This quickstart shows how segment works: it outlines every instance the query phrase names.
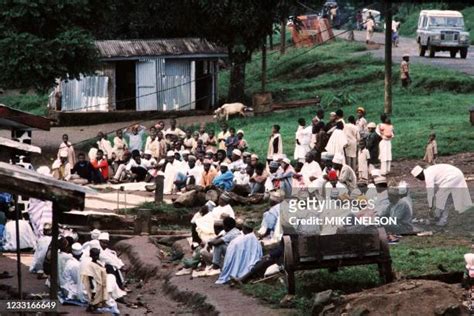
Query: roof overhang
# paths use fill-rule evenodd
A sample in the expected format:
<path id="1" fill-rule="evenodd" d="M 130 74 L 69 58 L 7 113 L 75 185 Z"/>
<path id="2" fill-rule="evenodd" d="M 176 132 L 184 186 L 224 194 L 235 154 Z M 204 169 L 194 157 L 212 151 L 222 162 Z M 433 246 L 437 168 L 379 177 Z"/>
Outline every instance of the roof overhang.
<path id="1" fill-rule="evenodd" d="M 190 59 L 194 60 L 211 59 L 228 58 L 228 55 L 223 53 L 217 54 L 198 54 L 176 55 L 166 55 L 146 56 L 112 57 L 102 57 L 99 59 L 103 62 L 120 61 L 130 61 L 134 60 L 136 61 L 150 59 L 158 58 L 167 59 Z"/>
<path id="2" fill-rule="evenodd" d="M 13 150 L 21 151 L 30 153 L 34 153 L 41 154 L 42 150 L 41 148 L 36 146 L 24 143 L 23 143 L 9 139 L 8 138 L 0 137 L 0 146 L 6 147 Z"/>
<path id="3" fill-rule="evenodd" d="M 0 128 L 6 129 L 21 130 L 34 130 L 36 129 L 48 131 L 50 130 L 50 119 L 40 116 L 34 115 L 30 113 L 14 109 L 0 103 Z"/>
<path id="4" fill-rule="evenodd" d="M 89 188 L 58 180 L 18 166 L 0 162 L 0 191 L 26 196 L 42 200 L 46 200 L 54 202 L 63 210 L 77 209 L 84 210 L 85 198 L 85 194 L 96 194 L 96 191 Z"/>

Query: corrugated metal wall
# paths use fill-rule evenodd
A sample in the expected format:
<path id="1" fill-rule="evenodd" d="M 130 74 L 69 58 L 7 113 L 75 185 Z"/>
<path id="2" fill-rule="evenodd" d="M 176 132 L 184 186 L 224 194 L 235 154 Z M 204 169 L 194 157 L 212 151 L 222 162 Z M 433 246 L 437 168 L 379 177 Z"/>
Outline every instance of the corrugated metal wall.
<path id="1" fill-rule="evenodd" d="M 77 80 L 75 79 L 61 82 L 62 101 L 62 111 L 108 111 L 108 84 L 109 78 L 105 76 L 88 76 Z"/>
<path id="2" fill-rule="evenodd" d="M 138 111 L 142 111 L 157 110 L 158 99 L 157 98 L 157 82 L 156 59 L 150 59 L 148 60 L 141 60 L 136 63 L 136 87 L 137 103 L 136 101 Z"/>
<path id="3" fill-rule="evenodd" d="M 192 98 L 191 93 L 192 80 L 191 71 L 191 61 L 189 60 L 166 59 L 164 62 L 164 66 L 161 70 L 161 85 L 160 90 L 162 90 L 160 98 L 161 106 L 162 110 L 188 110 L 194 108 L 191 103 Z"/>

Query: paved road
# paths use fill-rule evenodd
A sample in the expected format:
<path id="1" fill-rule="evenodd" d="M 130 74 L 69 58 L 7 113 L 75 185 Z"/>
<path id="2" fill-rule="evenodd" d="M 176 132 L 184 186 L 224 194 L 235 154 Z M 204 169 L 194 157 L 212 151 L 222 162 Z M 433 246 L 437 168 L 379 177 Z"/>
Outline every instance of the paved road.
<path id="1" fill-rule="evenodd" d="M 461 59 L 458 52 L 456 59 L 451 59 L 448 52 L 437 52 L 435 58 L 424 57 L 420 57 L 418 53 L 418 46 L 414 38 L 401 37 L 400 39 L 399 46 L 392 49 L 392 59 L 395 64 L 401 61 L 403 54 L 408 53 L 410 56 L 410 61 L 413 63 L 417 63 L 447 68 L 455 70 L 474 76 L 474 46 L 470 45 L 468 56 L 466 59 Z M 365 31 L 354 31 L 355 41 L 365 42 Z M 384 51 L 383 47 L 381 49 L 369 51 L 374 57 L 384 59 Z M 375 33 L 373 41 L 379 44 L 384 44 L 384 33 Z M 342 33 L 344 31 L 336 30 L 335 35 Z M 347 33 L 341 35 L 341 38 L 347 38 Z"/>

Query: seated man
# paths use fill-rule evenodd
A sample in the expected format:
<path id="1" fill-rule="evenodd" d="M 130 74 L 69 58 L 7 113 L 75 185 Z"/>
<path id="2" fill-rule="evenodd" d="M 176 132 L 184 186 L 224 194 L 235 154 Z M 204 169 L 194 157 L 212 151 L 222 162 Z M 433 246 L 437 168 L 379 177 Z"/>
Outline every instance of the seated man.
<path id="1" fill-rule="evenodd" d="M 277 222 L 280 216 L 280 209 L 281 203 L 284 199 L 284 193 L 280 191 L 275 191 L 270 194 L 270 209 L 263 213 L 263 217 L 260 229 L 258 230 L 257 234 L 260 239 L 270 235 L 270 238 L 272 234 L 275 230 Z"/>
<path id="2" fill-rule="evenodd" d="M 64 296 L 67 300 L 74 301 L 81 303 L 85 303 L 86 299 L 84 296 L 80 273 L 81 260 L 83 252 L 81 244 L 76 242 L 71 246 L 72 254 L 72 258 L 66 262 L 63 272 L 63 277 L 64 282 L 61 286 Z"/>
<path id="3" fill-rule="evenodd" d="M 99 236 L 98 240 L 99 240 L 101 248 L 100 255 L 100 260 L 105 266 L 107 274 L 112 274 L 115 278 L 118 285 L 120 289 L 124 290 L 124 279 L 122 275 L 121 270 L 124 266 L 123 261 L 117 256 L 116 252 L 109 248 L 109 234 L 103 231 Z"/>
<path id="4" fill-rule="evenodd" d="M 40 275 L 44 274 L 43 266 L 44 260 L 50 244 L 52 239 L 51 235 L 52 231 L 51 232 L 52 227 L 50 223 L 45 223 L 43 226 L 43 236 L 39 238 L 36 247 L 36 249 L 33 256 L 33 260 L 29 270 L 32 273 L 36 273 Z"/>
<path id="5" fill-rule="evenodd" d="M 256 193 L 264 193 L 265 189 L 265 184 L 267 177 L 267 173 L 266 173 L 264 164 L 258 162 L 255 166 L 255 172 L 249 180 L 250 191 L 250 195 L 252 195 Z M 252 166 L 252 164 L 249 165 Z"/>
<path id="6" fill-rule="evenodd" d="M 220 174 L 217 175 L 213 180 L 213 185 L 214 185 L 219 188 L 226 191 L 230 191 L 232 189 L 233 185 L 233 180 L 234 176 L 232 172 L 228 169 L 228 164 L 224 162 L 223 161 L 220 165 Z"/>
<path id="7" fill-rule="evenodd" d="M 214 179 L 217 174 L 217 170 L 212 165 L 212 161 L 209 159 L 205 159 L 203 163 L 203 171 L 202 175 L 201 184 L 204 188 L 207 188 L 211 186 Z"/>
<path id="8" fill-rule="evenodd" d="M 28 221 L 24 220 L 19 220 L 18 223 L 19 227 L 19 231 L 20 241 L 19 249 L 36 249 L 37 239 Z M 5 224 L 3 238 L 3 250 L 10 251 L 14 251 L 17 249 L 16 234 L 16 225 L 15 220 L 10 220 Z"/>
<path id="9" fill-rule="evenodd" d="M 254 175 L 254 169 L 251 165 L 247 165 L 245 169 L 244 170 L 236 171 L 234 173 L 234 187 L 232 190 L 233 192 L 238 194 L 242 196 L 248 196 L 251 192 L 250 182 L 250 178 Z"/>
<path id="10" fill-rule="evenodd" d="M 212 266 L 207 270 L 206 275 L 210 276 L 219 274 L 222 266 L 223 268 L 224 259 L 228 245 L 235 238 L 241 235 L 241 231 L 236 228 L 236 223 L 234 218 L 230 217 L 225 217 L 223 221 L 224 228 L 225 234 L 208 241 L 206 249 L 202 251 L 202 255 L 205 261 L 209 262 L 211 249 L 213 248 L 212 257 L 212 261 L 211 259 Z"/>
<path id="11" fill-rule="evenodd" d="M 236 236 L 229 244 L 227 248 L 221 274 L 215 284 L 223 284 L 228 282 L 232 278 L 239 278 L 247 274 L 251 269 L 261 258 L 263 254 L 262 246 L 254 233 L 252 228 L 246 223 L 243 224 L 243 231 L 244 235 Z"/>
<path id="12" fill-rule="evenodd" d="M 276 190 L 280 188 L 280 182 L 277 178 L 280 165 L 277 161 L 271 161 L 269 164 L 269 173 L 265 183 L 265 192 Z"/>
<path id="13" fill-rule="evenodd" d="M 107 181 L 108 181 L 109 176 L 109 167 L 107 159 L 104 158 L 104 154 L 102 150 L 98 149 L 96 154 L 96 158 L 93 160 L 91 160 L 91 164 L 95 173 L 94 176 L 96 184 L 97 183 L 103 183 Z"/>
<path id="14" fill-rule="evenodd" d="M 390 204 L 389 207 L 385 208 L 379 217 L 383 217 L 390 218 L 396 220 L 396 224 L 384 226 L 389 234 L 397 234 L 395 235 L 403 234 L 412 233 L 414 229 L 412 223 L 412 219 L 413 211 L 411 206 L 407 199 L 402 198 L 398 187 L 390 187 L 388 191 L 388 196 Z"/>
<path id="15" fill-rule="evenodd" d="M 90 162 L 85 159 L 85 153 L 79 153 L 78 157 L 78 161 L 71 170 L 71 182 L 78 184 L 85 184 L 93 182 L 100 182 L 96 175 L 94 168 Z"/>
<path id="16" fill-rule="evenodd" d="M 86 262 L 81 270 L 81 277 L 82 285 L 84 289 L 87 294 L 89 305 L 87 309 L 88 312 L 92 312 L 97 310 L 98 308 L 106 306 L 106 302 L 108 301 L 107 284 L 107 275 L 106 270 L 99 261 L 100 250 L 96 248 L 90 248 L 90 255 L 91 261 Z"/>
<path id="17" fill-rule="evenodd" d="M 230 171 L 234 172 L 239 171 L 243 168 L 244 162 L 242 158 L 242 152 L 238 149 L 234 149 L 232 152 L 231 156 L 231 160 L 232 162 L 228 165 Z"/>
<path id="18" fill-rule="evenodd" d="M 71 165 L 68 161 L 68 151 L 66 150 L 61 150 L 59 153 L 59 158 L 54 161 L 52 165 L 52 173 L 54 178 L 58 180 L 60 180 L 69 181 L 69 180 L 71 176 L 71 170 L 72 166 Z"/>
<path id="19" fill-rule="evenodd" d="M 138 182 L 144 181 L 147 175 L 148 171 L 148 170 L 152 168 L 150 161 L 141 158 L 140 153 L 138 150 L 133 150 L 132 153 L 132 158 L 128 163 L 126 167 L 126 171 L 132 174 L 131 175 L 132 183 L 135 179 Z"/>
<path id="20" fill-rule="evenodd" d="M 196 165 L 196 157 L 193 155 L 189 155 L 187 165 L 188 163 L 188 170 L 177 171 L 176 179 L 174 183 L 177 190 L 184 190 L 187 185 L 199 185 L 201 184 L 203 169 Z"/>

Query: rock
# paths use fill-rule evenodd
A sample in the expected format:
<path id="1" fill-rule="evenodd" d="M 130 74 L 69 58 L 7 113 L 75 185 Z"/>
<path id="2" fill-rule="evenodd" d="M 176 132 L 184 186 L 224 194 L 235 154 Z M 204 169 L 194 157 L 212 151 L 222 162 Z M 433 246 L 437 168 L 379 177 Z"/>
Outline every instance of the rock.
<path id="1" fill-rule="evenodd" d="M 444 316 L 455 316 L 462 315 L 462 308 L 458 303 L 457 305 L 441 306 L 437 306 L 434 311 L 435 315 Z"/>
<path id="2" fill-rule="evenodd" d="M 313 316 L 320 315 L 323 311 L 326 305 L 330 304 L 333 292 L 332 290 L 325 290 L 327 291 L 320 292 L 315 294 L 315 296 L 312 308 L 312 313 L 311 313 Z"/>
<path id="3" fill-rule="evenodd" d="M 370 314 L 370 311 L 368 309 L 364 308 L 356 308 L 356 309 L 348 314 L 351 316 L 365 316 Z"/>
<path id="4" fill-rule="evenodd" d="M 186 238 L 175 241 L 172 245 L 172 249 L 173 257 L 177 257 L 181 255 L 181 257 L 186 255 L 190 255 L 192 254 L 192 250 L 187 239 Z"/>

